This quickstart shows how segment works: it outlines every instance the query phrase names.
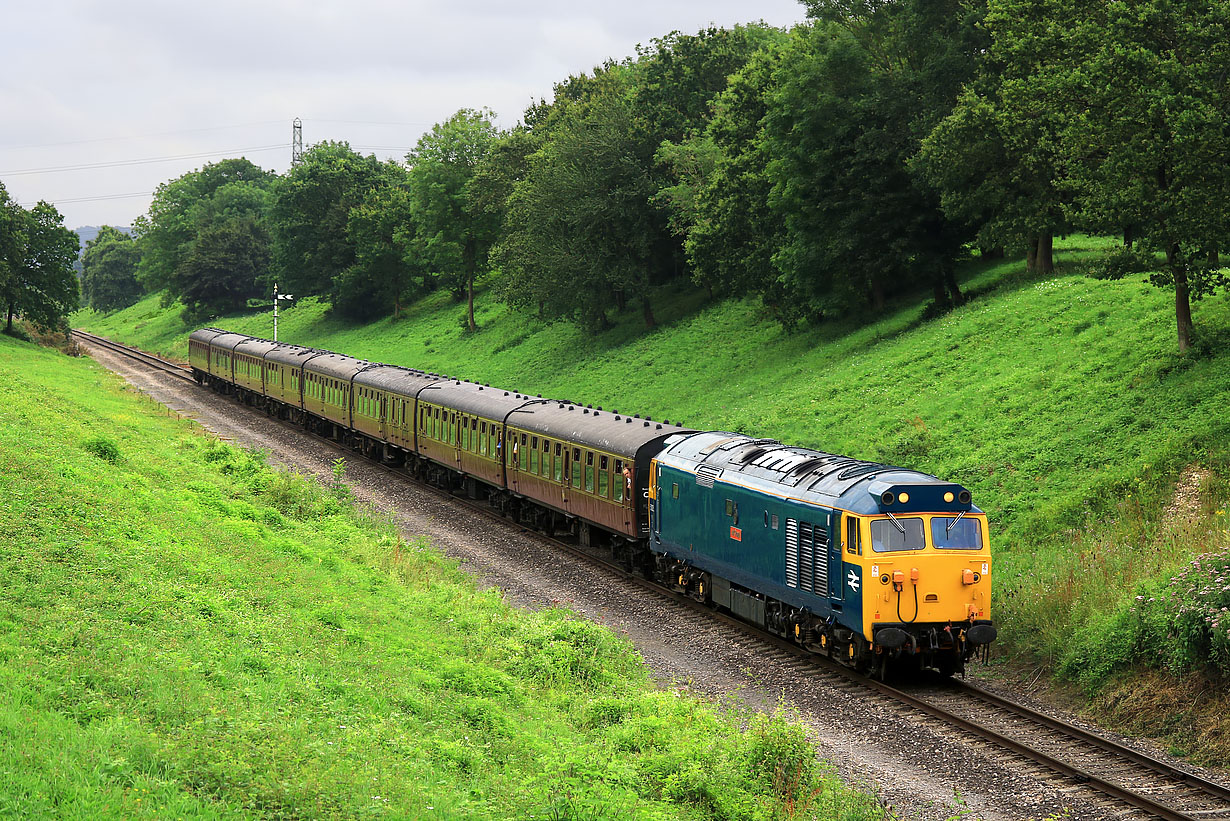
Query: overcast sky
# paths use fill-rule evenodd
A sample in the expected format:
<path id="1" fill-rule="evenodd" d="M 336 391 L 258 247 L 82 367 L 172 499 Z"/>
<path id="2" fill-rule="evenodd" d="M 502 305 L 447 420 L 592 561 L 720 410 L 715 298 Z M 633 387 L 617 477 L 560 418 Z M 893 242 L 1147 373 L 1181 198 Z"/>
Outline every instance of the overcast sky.
<path id="1" fill-rule="evenodd" d="M 305 147 L 324 139 L 345 140 L 357 151 L 401 159 L 423 131 L 463 107 L 493 109 L 502 127 L 514 125 L 531 99 L 550 96 L 553 83 L 605 60 L 633 55 L 637 45 L 675 30 L 693 34 L 710 23 L 726 27 L 759 19 L 784 27 L 804 19 L 798 0 L 580 0 L 464 0 L 328 0 L 312 3 L 283 0 L 212 0 L 201 4 L 166 0 L 39 0 L 5 4 L 5 73 L 0 89 L 0 181 L 25 208 L 44 198 L 57 206 L 71 229 L 85 225 L 126 225 L 146 211 L 156 185 L 224 157 L 245 156 L 260 166 L 283 173 L 289 165 L 293 118 L 302 118 Z"/>

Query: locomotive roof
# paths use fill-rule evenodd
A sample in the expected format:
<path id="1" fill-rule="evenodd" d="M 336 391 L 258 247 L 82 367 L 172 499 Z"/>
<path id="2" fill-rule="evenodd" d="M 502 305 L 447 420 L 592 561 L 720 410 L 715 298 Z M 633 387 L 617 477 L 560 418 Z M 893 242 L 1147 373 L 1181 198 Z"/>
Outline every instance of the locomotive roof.
<path id="1" fill-rule="evenodd" d="M 561 439 L 622 455 L 634 456 L 647 444 L 674 435 L 693 432 L 680 426 L 598 409 L 594 409 L 556 400 L 524 397 L 526 402 L 508 418 L 508 423 L 520 429 L 557 439 Z"/>
<path id="2" fill-rule="evenodd" d="M 927 510 L 978 511 L 969 501 L 968 491 L 964 487 L 915 470 L 802 448 L 784 445 L 776 440 L 760 439 L 730 432 L 702 432 L 670 442 L 659 460 L 712 480 L 738 481 L 774 494 L 829 507 L 836 507 L 862 514 Z M 898 496 L 901 488 L 911 495 L 910 503 L 885 506 L 880 501 L 886 490 Z M 952 492 L 952 501 L 944 501 L 944 494 Z"/>

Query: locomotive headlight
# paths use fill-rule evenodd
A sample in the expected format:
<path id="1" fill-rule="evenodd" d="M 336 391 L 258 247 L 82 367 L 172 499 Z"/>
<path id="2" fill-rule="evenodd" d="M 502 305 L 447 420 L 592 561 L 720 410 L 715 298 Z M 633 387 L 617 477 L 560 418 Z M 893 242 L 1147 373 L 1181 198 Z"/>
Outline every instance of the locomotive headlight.
<path id="1" fill-rule="evenodd" d="M 903 504 L 909 502 L 910 497 L 907 492 L 901 492 L 898 497 L 899 501 Z"/>
<path id="2" fill-rule="evenodd" d="M 952 503 L 955 498 L 954 494 L 950 491 L 944 493 L 943 498 L 944 502 L 948 503 Z"/>
<path id="3" fill-rule="evenodd" d="M 892 491 L 885 491 L 880 495 L 881 502 L 885 505 L 890 505 L 894 503 L 896 499 Z"/>

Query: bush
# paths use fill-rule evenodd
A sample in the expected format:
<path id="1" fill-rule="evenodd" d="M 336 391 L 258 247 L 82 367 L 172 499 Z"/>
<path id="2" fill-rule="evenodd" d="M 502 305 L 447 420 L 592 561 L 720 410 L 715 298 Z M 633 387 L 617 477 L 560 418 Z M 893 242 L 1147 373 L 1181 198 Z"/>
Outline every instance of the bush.
<path id="1" fill-rule="evenodd" d="M 99 458 L 112 464 L 118 464 L 122 459 L 121 453 L 115 442 L 103 436 L 96 436 L 82 443 L 83 449 Z"/>

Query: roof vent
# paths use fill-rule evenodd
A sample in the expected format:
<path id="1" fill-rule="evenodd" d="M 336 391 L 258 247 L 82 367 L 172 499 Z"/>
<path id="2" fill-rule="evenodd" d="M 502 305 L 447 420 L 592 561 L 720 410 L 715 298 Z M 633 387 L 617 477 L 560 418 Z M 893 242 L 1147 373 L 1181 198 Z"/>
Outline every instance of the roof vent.
<path id="1" fill-rule="evenodd" d="M 643 422 L 643 426 L 645 427 L 649 427 L 650 423 L 647 419 L 646 421 Z"/>
<path id="2" fill-rule="evenodd" d="M 625 417 L 625 423 L 630 423 L 632 422 L 632 418 L 630 417 Z"/>
<path id="3" fill-rule="evenodd" d="M 484 387 L 480 385 L 478 388 L 479 392 L 480 391 L 484 390 Z"/>
<path id="4" fill-rule="evenodd" d="M 602 409 L 602 407 L 601 406 L 597 406 L 596 410 L 601 411 Z"/>
<path id="5" fill-rule="evenodd" d="M 620 421 L 621 419 L 621 417 L 617 415 L 615 417 L 615 421 Z"/>
<path id="6" fill-rule="evenodd" d="M 569 411 L 571 411 L 575 409 L 573 405 L 569 405 L 568 408 Z"/>
<path id="7" fill-rule="evenodd" d="M 668 425 L 670 424 L 668 419 L 664 419 L 663 422 L 663 424 L 667 424 Z"/>
<path id="8" fill-rule="evenodd" d="M 635 414 L 634 413 L 634 417 L 638 419 L 640 418 L 640 417 L 639 413 Z"/>
<path id="9" fill-rule="evenodd" d="M 536 398 L 542 398 L 542 395 L 540 394 L 538 394 Z"/>
<path id="10" fill-rule="evenodd" d="M 505 396 L 508 396 L 510 392 L 506 391 L 502 394 Z"/>
<path id="11" fill-rule="evenodd" d="M 593 408 L 592 404 L 590 404 L 586 406 L 587 409 L 591 409 Z"/>
<path id="12" fill-rule="evenodd" d="M 583 408 L 583 413 L 588 414 L 589 414 L 590 411 L 588 407 L 584 409 Z"/>
<path id="13" fill-rule="evenodd" d="M 656 425 L 656 429 L 658 429 L 658 430 L 662 429 L 662 425 L 663 424 L 659 423 Z"/>

